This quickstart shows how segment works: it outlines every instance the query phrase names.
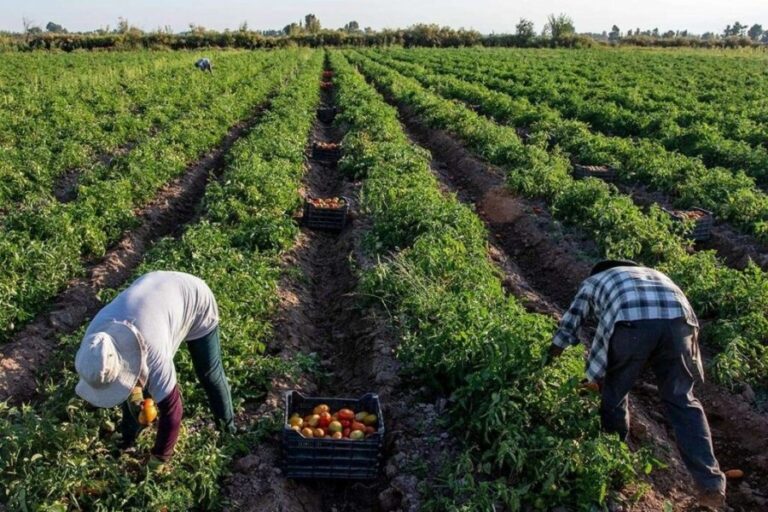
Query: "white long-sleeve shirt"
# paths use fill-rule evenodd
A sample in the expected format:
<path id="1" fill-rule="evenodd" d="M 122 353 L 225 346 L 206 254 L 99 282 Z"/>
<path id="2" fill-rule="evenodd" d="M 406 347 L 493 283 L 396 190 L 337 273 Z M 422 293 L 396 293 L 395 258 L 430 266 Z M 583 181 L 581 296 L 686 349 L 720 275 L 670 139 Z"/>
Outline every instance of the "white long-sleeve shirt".
<path id="1" fill-rule="evenodd" d="M 141 334 L 146 347 L 148 376 L 146 387 L 156 402 L 162 401 L 176 386 L 177 380 L 173 359 L 182 341 L 202 338 L 214 330 L 218 324 L 219 318 L 217 303 L 212 292 L 205 282 L 195 276 L 179 272 L 157 271 L 146 274 L 138 279 L 101 310 L 94 318 L 86 331 L 86 335 L 99 332 L 104 325 L 113 320 L 131 322 Z"/>

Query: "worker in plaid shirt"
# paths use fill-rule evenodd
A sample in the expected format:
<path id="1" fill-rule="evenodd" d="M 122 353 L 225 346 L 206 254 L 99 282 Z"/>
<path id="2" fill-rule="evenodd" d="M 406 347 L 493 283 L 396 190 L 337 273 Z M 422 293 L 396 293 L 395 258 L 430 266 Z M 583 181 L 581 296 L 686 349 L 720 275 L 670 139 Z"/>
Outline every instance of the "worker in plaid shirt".
<path id="1" fill-rule="evenodd" d="M 581 286 L 576 297 L 562 319 L 549 351 L 549 360 L 559 356 L 566 347 L 579 344 L 577 332 L 586 318 L 593 317 L 598 323 L 587 361 L 587 380 L 598 384 L 601 394 L 601 419 L 604 430 L 617 433 L 625 441 L 629 433 L 628 393 L 646 364 L 650 364 L 656 376 L 659 392 L 666 407 L 667 417 L 674 429 L 679 450 L 700 491 L 700 504 L 717 507 L 724 503 L 725 479 L 714 456 L 709 426 L 702 405 L 693 395 L 694 375 L 703 380 L 703 371 L 696 341 L 698 321 L 685 295 L 667 276 L 655 270 L 642 267 L 633 262 L 608 260 L 597 264 Z"/>

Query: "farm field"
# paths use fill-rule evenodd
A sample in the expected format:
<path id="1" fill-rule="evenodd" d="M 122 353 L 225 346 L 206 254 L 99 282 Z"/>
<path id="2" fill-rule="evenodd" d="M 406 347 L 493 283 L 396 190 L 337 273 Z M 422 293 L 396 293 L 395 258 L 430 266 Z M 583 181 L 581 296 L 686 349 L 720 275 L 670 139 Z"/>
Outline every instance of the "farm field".
<path id="1" fill-rule="evenodd" d="M 600 431 L 597 396 L 580 388 L 584 355 L 573 349 L 551 366 L 541 364 L 559 319 L 596 260 L 625 257 L 662 270 L 682 287 L 699 317 L 708 379 L 695 389 L 710 419 L 716 455 L 724 469 L 742 469 L 745 476 L 729 483 L 728 505 L 738 512 L 768 507 L 768 115 L 768 58 L 764 53 L 619 49 L 613 50 L 389 49 L 10 54 L 0 72 L 0 412 L 0 510 L 287 510 L 291 511 L 456 510 L 698 510 L 693 489 L 649 374 L 632 393 L 633 422 L 629 446 Z M 75 396 L 74 355 L 88 321 L 101 306 L 135 278 L 151 270 L 179 270 L 197 275 L 210 284 L 221 310 L 223 360 L 235 401 L 238 433 L 218 434 L 185 350 L 179 352 L 177 368 L 185 405 L 182 434 L 169 472 L 152 472 L 142 462 L 153 432 L 142 433 L 137 452 L 121 453 L 116 446 L 120 409 L 94 409 Z M 282 393 L 293 388 L 309 396 L 358 396 L 373 391 L 382 399 L 387 432 L 380 478 L 364 483 L 291 482 L 280 473 Z M 339 233 L 310 230 L 298 221 L 305 198 L 348 197 L 352 221 Z M 715 221 L 708 240 L 693 241 L 694 220 L 678 221 L 669 212 L 710 211 Z M 201 56 L 212 57 L 214 73 L 199 73 L 191 64 Z M 341 146 L 329 160 L 315 149 Z M 319 114 L 333 109 L 333 121 Z"/>

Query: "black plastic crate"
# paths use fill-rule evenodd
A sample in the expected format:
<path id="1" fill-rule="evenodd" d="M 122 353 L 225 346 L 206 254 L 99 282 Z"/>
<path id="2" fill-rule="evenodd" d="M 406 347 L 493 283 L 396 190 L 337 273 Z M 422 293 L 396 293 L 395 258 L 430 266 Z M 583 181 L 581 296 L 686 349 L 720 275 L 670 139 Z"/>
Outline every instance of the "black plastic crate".
<path id="1" fill-rule="evenodd" d="M 709 239 L 711 235 L 711 231 L 714 223 L 714 217 L 712 212 L 698 207 L 693 207 L 688 210 L 669 210 L 665 208 L 662 209 L 675 220 L 681 222 L 685 222 L 688 217 L 686 215 L 687 212 L 697 212 L 701 215 L 694 220 L 694 227 L 686 236 L 693 241 L 705 241 Z"/>
<path id="2" fill-rule="evenodd" d="M 380 472 L 385 429 L 380 401 L 377 394 L 369 393 L 357 399 L 347 398 L 332 398 L 306 397 L 297 391 L 288 391 L 285 395 L 285 415 L 282 435 L 283 471 L 288 478 L 295 478 L 365 480 L 377 478 Z M 343 408 L 349 408 L 357 412 L 366 411 L 377 415 L 377 432 L 363 439 L 355 441 L 344 439 L 306 438 L 288 426 L 290 415 L 297 411 L 302 417 L 310 413 L 314 407 L 321 404 L 327 404 L 333 412 Z"/>
<path id="3" fill-rule="evenodd" d="M 334 148 L 324 148 L 320 146 L 315 142 L 312 146 L 312 158 L 324 162 L 335 162 L 340 159 L 342 154 L 340 145 L 336 144 Z"/>
<path id="4" fill-rule="evenodd" d="M 320 107 L 317 112 L 317 115 L 321 122 L 325 123 L 330 124 L 334 121 L 337 111 L 336 107 Z"/>
<path id="5" fill-rule="evenodd" d="M 305 199 L 303 213 L 302 221 L 305 226 L 312 229 L 332 230 L 339 231 L 347 226 L 350 207 L 350 200 L 343 196 L 339 198 L 345 202 L 339 209 L 317 207 L 310 202 L 310 198 Z"/>
<path id="6" fill-rule="evenodd" d="M 574 164 L 573 167 L 573 172 L 574 178 L 579 179 L 590 177 L 594 177 L 610 183 L 615 182 L 617 178 L 616 172 L 614 168 L 609 166 L 598 166 Z"/>

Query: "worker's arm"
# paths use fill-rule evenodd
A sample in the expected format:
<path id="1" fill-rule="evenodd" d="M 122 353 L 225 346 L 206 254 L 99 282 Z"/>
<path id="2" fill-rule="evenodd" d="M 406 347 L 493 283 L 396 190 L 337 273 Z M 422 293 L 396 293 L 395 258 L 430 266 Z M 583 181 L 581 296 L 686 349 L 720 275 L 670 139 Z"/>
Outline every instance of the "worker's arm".
<path id="1" fill-rule="evenodd" d="M 153 456 L 162 461 L 168 461 L 173 454 L 174 448 L 178 439 L 183 411 L 182 398 L 177 384 L 168 396 L 162 401 L 157 404 L 159 411 L 158 430 L 154 446 L 151 452 Z"/>
<path id="2" fill-rule="evenodd" d="M 591 308 L 593 289 L 590 283 L 585 283 L 580 289 L 576 297 L 561 320 L 557 331 L 552 341 L 548 354 L 548 360 L 550 361 L 560 356 L 566 347 L 579 344 L 578 330 L 590 312 Z"/>

